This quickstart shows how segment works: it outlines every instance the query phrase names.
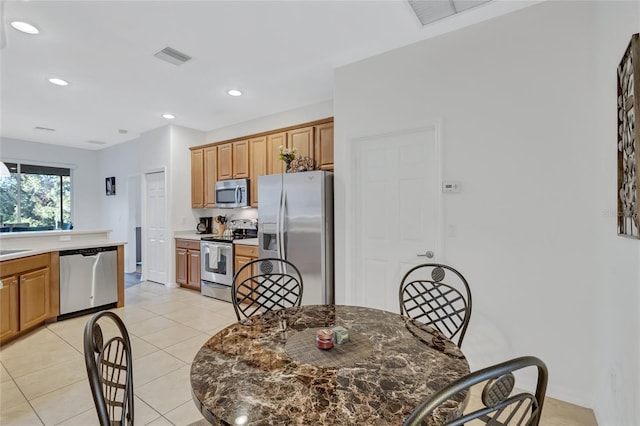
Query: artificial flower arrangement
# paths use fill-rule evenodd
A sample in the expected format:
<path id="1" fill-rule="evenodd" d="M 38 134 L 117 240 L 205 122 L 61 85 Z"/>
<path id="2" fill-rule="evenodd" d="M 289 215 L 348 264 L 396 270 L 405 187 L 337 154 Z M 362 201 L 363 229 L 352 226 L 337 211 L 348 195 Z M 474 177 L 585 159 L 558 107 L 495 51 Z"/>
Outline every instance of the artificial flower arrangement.
<path id="1" fill-rule="evenodd" d="M 291 149 L 287 148 L 284 148 L 281 144 L 279 147 L 279 158 L 283 161 L 289 165 L 296 157 L 296 155 L 298 151 L 295 147 Z"/>

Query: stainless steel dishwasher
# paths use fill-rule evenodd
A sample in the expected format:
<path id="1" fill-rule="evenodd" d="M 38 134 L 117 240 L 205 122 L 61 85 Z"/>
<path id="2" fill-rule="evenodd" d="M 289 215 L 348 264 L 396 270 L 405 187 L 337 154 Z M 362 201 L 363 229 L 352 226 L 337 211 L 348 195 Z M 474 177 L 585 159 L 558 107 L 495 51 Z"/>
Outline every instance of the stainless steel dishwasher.
<path id="1" fill-rule="evenodd" d="M 117 246 L 99 247 L 60 251 L 60 317 L 65 316 L 98 308 L 116 304 L 118 296 L 117 257 Z"/>

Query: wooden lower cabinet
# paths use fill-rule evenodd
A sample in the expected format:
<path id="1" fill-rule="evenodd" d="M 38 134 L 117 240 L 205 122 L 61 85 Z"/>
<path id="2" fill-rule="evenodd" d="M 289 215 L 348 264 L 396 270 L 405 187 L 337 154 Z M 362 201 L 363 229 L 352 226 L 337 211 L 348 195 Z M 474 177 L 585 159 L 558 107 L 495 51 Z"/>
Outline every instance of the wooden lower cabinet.
<path id="1" fill-rule="evenodd" d="M 237 272 L 244 266 L 248 263 L 259 258 L 258 250 L 258 246 L 252 246 L 237 244 L 235 246 L 234 269 Z M 254 269 L 250 271 L 248 267 L 242 274 L 237 277 L 236 282 L 241 282 L 253 275 L 257 275 L 257 271 Z M 242 291 L 241 289 L 240 293 L 247 294 L 249 290 Z"/>
<path id="2" fill-rule="evenodd" d="M 200 270 L 201 266 L 200 257 L 200 242 L 195 240 L 176 239 L 176 282 L 182 287 L 190 288 L 199 291 L 201 287 Z"/>
<path id="3" fill-rule="evenodd" d="M 1 284 L 0 289 L 0 343 L 4 343 L 13 338 L 34 327 L 42 324 L 48 319 L 55 317 L 60 313 L 52 307 L 59 306 L 55 303 L 51 304 L 51 294 L 58 294 L 59 281 L 51 276 L 52 270 L 58 270 L 51 267 L 52 254 L 48 253 L 1 262 L 0 270 L 3 275 L 0 279 Z M 53 258 L 57 260 L 57 252 Z"/>
<path id="4" fill-rule="evenodd" d="M 20 318 L 20 330 L 29 328 L 42 322 L 48 318 L 50 301 L 49 300 L 50 295 L 49 280 L 49 268 L 45 268 L 21 275 L 19 280 Z"/>
<path id="5" fill-rule="evenodd" d="M 10 276 L 4 277 L 0 280 L 0 341 L 4 341 L 18 333 L 19 329 L 19 315 L 18 280 L 17 276 Z"/>

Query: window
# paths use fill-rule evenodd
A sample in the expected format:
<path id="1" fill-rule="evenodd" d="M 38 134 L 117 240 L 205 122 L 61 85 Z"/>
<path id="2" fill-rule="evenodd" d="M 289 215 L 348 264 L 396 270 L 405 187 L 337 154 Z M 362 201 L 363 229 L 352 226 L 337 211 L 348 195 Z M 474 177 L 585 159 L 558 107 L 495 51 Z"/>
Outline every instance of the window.
<path id="1" fill-rule="evenodd" d="M 5 163 L 11 172 L 11 177 L 0 178 L 0 214 L 4 227 L 9 226 L 16 230 L 26 230 L 24 228 L 53 229 L 63 226 L 71 221 L 71 182 L 70 169 L 63 168 L 15 163 Z"/>

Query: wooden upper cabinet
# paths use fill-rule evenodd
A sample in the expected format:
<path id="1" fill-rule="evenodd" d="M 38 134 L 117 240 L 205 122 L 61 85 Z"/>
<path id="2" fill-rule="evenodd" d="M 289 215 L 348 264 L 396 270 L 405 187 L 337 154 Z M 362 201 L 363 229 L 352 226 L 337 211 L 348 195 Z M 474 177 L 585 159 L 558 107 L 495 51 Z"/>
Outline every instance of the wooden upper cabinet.
<path id="1" fill-rule="evenodd" d="M 233 142 L 232 147 L 233 152 L 232 155 L 233 164 L 232 169 L 232 174 L 233 178 L 249 178 L 249 152 L 250 152 L 248 140 Z"/>
<path id="2" fill-rule="evenodd" d="M 266 159 L 267 165 L 267 174 L 277 174 L 284 173 L 284 162 L 279 157 L 279 146 L 287 147 L 287 132 L 281 132 L 279 133 L 269 134 L 266 141 L 267 147 Z"/>
<path id="3" fill-rule="evenodd" d="M 298 150 L 297 157 L 314 157 L 314 127 L 310 126 L 292 130 L 287 132 L 287 147 L 290 149 L 296 148 Z"/>
<path id="4" fill-rule="evenodd" d="M 315 136 L 314 151 L 315 149 L 314 159 L 316 163 L 316 167 L 322 170 L 333 171 L 334 167 L 334 123 L 327 123 L 321 125 L 315 126 Z"/>
<path id="5" fill-rule="evenodd" d="M 249 140 L 249 144 L 250 160 L 249 159 L 250 171 L 249 175 L 250 183 L 250 188 L 251 206 L 256 207 L 258 204 L 258 177 L 267 174 L 267 136 L 262 136 L 255 138 Z"/>
<path id="6" fill-rule="evenodd" d="M 217 147 L 215 146 L 204 148 L 204 207 L 209 208 L 215 207 L 215 183 L 217 179 Z"/>
<path id="7" fill-rule="evenodd" d="M 191 150 L 191 194 L 192 208 L 203 208 L 205 203 L 204 198 L 204 184 L 205 180 L 204 165 L 204 149 Z"/>
<path id="8" fill-rule="evenodd" d="M 232 143 L 225 143 L 227 144 L 218 145 L 217 156 L 217 180 L 229 179 L 233 179 L 233 147 Z"/>

